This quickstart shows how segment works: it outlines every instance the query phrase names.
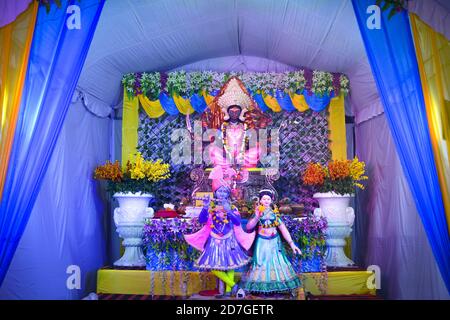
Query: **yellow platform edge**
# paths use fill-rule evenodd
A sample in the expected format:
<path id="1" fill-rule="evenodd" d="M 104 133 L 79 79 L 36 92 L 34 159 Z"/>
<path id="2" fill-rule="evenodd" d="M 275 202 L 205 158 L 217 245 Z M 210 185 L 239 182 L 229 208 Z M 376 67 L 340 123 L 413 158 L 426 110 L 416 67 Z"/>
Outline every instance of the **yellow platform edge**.
<path id="1" fill-rule="evenodd" d="M 177 296 L 189 296 L 197 293 L 202 290 L 208 290 L 216 288 L 217 280 L 215 276 L 208 272 L 182 271 L 160 271 L 99 269 L 97 273 L 97 293 L 110 294 L 164 295 Z M 367 284 L 372 273 L 367 271 L 335 271 L 324 274 L 318 273 L 305 273 L 300 276 L 304 284 L 304 290 L 314 295 L 318 295 L 323 294 L 319 288 L 320 284 L 326 289 L 324 294 L 329 295 L 375 295 L 377 290 L 369 288 Z M 236 273 L 237 279 L 240 279 L 240 274 Z"/>

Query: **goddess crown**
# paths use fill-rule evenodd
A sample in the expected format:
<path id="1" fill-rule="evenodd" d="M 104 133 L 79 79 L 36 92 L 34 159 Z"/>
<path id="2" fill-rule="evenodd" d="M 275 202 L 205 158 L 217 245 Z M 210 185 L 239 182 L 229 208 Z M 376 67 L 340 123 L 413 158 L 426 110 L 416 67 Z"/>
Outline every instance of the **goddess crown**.
<path id="1" fill-rule="evenodd" d="M 237 78 L 233 77 L 224 85 L 225 87 L 222 95 L 218 98 L 217 102 L 221 110 L 224 115 L 224 121 L 229 119 L 228 109 L 230 106 L 237 105 L 242 108 L 240 120 L 245 121 L 244 115 L 252 106 L 252 100 L 241 81 Z"/>

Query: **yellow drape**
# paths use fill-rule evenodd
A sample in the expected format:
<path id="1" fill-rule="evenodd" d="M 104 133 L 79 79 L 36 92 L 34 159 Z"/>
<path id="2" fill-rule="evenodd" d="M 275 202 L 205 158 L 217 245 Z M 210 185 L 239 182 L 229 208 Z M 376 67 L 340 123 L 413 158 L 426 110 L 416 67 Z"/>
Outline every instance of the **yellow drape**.
<path id="1" fill-rule="evenodd" d="M 332 160 L 342 160 L 347 159 L 346 129 L 345 124 L 345 116 L 344 97 L 345 96 L 341 95 L 332 99 L 329 106 L 329 128 L 330 132 L 329 136 L 330 140 L 330 148 L 332 155 Z"/>
<path id="2" fill-rule="evenodd" d="M 339 96 L 331 99 L 329 107 L 329 117 L 328 115 L 329 129 L 330 149 L 332 157 L 332 160 L 343 160 L 347 159 L 346 127 L 345 122 L 345 107 L 344 103 L 345 99 L 342 94 Z M 347 256 L 351 257 L 351 236 L 346 239 L 346 246 L 343 248 Z"/>
<path id="3" fill-rule="evenodd" d="M 298 111 L 303 112 L 307 111 L 309 108 L 309 107 L 305 100 L 304 95 L 302 95 L 290 93 L 290 95 L 289 93 L 293 105 Z"/>
<path id="4" fill-rule="evenodd" d="M 176 106 L 180 113 L 181 113 L 184 115 L 189 115 L 193 113 L 194 111 L 193 107 L 191 106 L 190 101 L 189 99 L 185 99 L 177 95 L 174 95 L 173 98 L 174 101 Z"/>
<path id="5" fill-rule="evenodd" d="M 274 112 L 279 112 L 281 111 L 281 107 L 278 102 L 276 98 L 273 97 L 268 94 L 264 95 L 263 94 L 263 99 L 266 105 Z"/>
<path id="6" fill-rule="evenodd" d="M 157 100 L 153 101 L 149 99 L 144 95 L 140 94 L 142 95 L 138 95 L 139 101 L 144 110 L 150 118 L 157 118 L 163 115 L 165 112 L 160 102 L 160 100 Z"/>
<path id="7" fill-rule="evenodd" d="M 208 94 L 204 91 L 202 94 L 204 98 L 207 105 L 209 105 L 213 100 L 214 98 L 215 97 Z"/>
<path id="8" fill-rule="evenodd" d="M 130 155 L 135 154 L 137 150 L 138 138 L 138 132 L 139 112 L 138 107 L 139 105 L 138 98 L 134 97 L 129 97 L 124 90 L 122 125 L 122 167 L 125 168 L 127 161 L 130 160 Z"/>
<path id="9" fill-rule="evenodd" d="M 450 233 L 450 162 L 449 158 L 450 142 L 450 42 L 442 35 L 435 31 L 414 14 L 410 14 L 411 22 L 416 50 L 416 54 L 418 62 L 425 102 L 431 141 L 442 194 L 447 220 L 447 226 Z"/>
<path id="10" fill-rule="evenodd" d="M 0 200 L 2 195 L 15 131 L 25 77 L 37 14 L 38 5 L 38 1 L 32 1 L 28 9 L 18 16 L 14 22 L 0 28 L 0 123 L 1 127 L 0 140 Z"/>

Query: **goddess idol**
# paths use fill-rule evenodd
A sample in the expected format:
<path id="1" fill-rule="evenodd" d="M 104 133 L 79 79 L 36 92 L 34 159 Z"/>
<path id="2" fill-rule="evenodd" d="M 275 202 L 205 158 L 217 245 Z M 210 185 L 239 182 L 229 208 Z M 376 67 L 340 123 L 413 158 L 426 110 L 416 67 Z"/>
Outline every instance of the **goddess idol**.
<path id="1" fill-rule="evenodd" d="M 202 118 L 204 127 L 215 129 L 220 129 L 219 136 L 220 141 L 216 141 L 208 147 L 208 154 L 215 168 L 220 167 L 225 169 L 231 167 L 239 169 L 242 168 L 252 168 L 256 167 L 259 157 L 258 145 L 256 142 L 256 134 L 252 140 L 250 129 L 263 128 L 270 122 L 270 118 L 266 116 L 256 107 L 256 103 L 250 95 L 242 82 L 236 77 L 231 77 L 223 86 L 218 94 L 209 106 L 209 111 L 204 113 Z M 253 145 L 250 144 L 248 150 L 245 146 L 251 141 L 255 141 Z"/>

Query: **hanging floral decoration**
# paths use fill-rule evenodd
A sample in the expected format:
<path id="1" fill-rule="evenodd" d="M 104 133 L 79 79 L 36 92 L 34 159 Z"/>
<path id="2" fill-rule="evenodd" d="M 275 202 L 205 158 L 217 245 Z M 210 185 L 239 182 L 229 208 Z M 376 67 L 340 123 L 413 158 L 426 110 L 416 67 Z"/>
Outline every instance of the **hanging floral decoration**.
<path id="1" fill-rule="evenodd" d="M 302 69 L 297 71 L 284 72 L 280 73 L 272 72 L 229 72 L 225 73 L 210 71 L 205 71 L 187 72 L 183 70 L 166 73 L 155 72 L 131 73 L 125 74 L 122 79 L 122 83 L 127 93 L 131 97 L 143 94 L 153 101 L 158 99 L 161 93 L 166 93 L 171 96 L 177 95 L 184 97 L 189 97 L 195 94 L 201 94 L 205 92 L 214 95 L 230 77 L 235 76 L 242 80 L 247 89 L 252 92 L 275 96 L 280 93 L 299 94 L 305 89 L 309 92 L 319 96 L 328 95 L 332 93 L 336 96 L 342 93 L 346 96 L 349 92 L 349 80 L 344 74 L 340 74 L 321 71 L 306 72 Z"/>

